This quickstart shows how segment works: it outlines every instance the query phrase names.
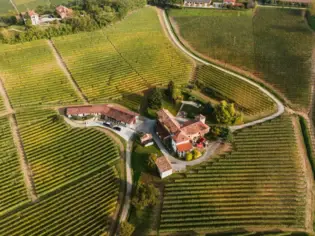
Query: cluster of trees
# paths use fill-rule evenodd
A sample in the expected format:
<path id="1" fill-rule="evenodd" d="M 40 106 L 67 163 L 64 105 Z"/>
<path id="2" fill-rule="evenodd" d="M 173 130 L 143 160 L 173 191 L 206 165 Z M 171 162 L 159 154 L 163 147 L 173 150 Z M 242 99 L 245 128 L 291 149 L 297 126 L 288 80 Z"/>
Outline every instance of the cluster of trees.
<path id="1" fill-rule="evenodd" d="M 142 210 L 147 207 L 153 207 L 158 201 L 159 194 L 160 194 L 158 189 L 152 184 L 144 184 L 139 182 L 137 185 L 134 196 L 133 197 L 131 201 L 132 204 L 136 209 L 141 210 Z"/>
<path id="2" fill-rule="evenodd" d="M 153 109 L 157 109 L 156 110 L 161 108 L 162 107 L 162 103 L 163 97 L 162 93 L 160 89 L 155 87 L 156 88 L 153 88 L 149 96 L 148 97 L 148 104 L 149 108 Z"/>
<path id="3" fill-rule="evenodd" d="M 185 155 L 186 161 L 190 161 L 194 159 L 198 159 L 202 154 L 198 149 L 193 149 L 195 150 L 191 150 L 193 151 L 191 152 L 186 153 L 186 157 Z"/>
<path id="4" fill-rule="evenodd" d="M 172 103 L 177 103 L 182 101 L 183 99 L 183 95 L 181 89 L 176 85 L 175 84 L 173 81 L 170 81 L 168 85 L 167 91 L 166 91 L 170 101 L 174 102 Z"/>
<path id="5" fill-rule="evenodd" d="M 182 5 L 184 1 L 185 0 L 148 0 L 148 3 L 153 5 L 164 6 L 178 5 Z"/>
<path id="6" fill-rule="evenodd" d="M 237 113 L 236 111 L 233 103 L 229 103 L 223 100 L 219 104 L 214 107 L 214 114 L 217 122 L 221 124 L 231 125 L 236 124 L 241 124 L 243 121 L 243 114 L 241 113 Z"/>
<path id="7" fill-rule="evenodd" d="M 119 236 L 131 236 L 133 233 L 135 229 L 135 226 L 125 221 L 126 222 L 122 222 L 120 225 L 119 234 Z"/>
<path id="8" fill-rule="evenodd" d="M 212 126 L 209 133 L 207 134 L 207 138 L 211 139 L 215 139 L 219 138 L 223 141 L 227 142 L 232 143 L 234 139 L 233 135 L 231 131 L 228 127 L 220 126 Z"/>
<path id="9" fill-rule="evenodd" d="M 155 153 L 151 153 L 149 156 L 148 161 L 147 159 L 147 163 L 148 167 L 152 169 L 153 170 L 157 169 L 156 168 L 155 160 L 156 161 L 158 157 L 159 156 Z"/>
<path id="10" fill-rule="evenodd" d="M 61 20 L 60 22 L 56 21 L 48 27 L 43 28 L 38 26 L 32 26 L 27 14 L 26 17 L 26 27 L 24 32 L 10 31 L 3 27 L 0 32 L 0 39 L 5 43 L 13 43 L 30 41 L 38 39 L 49 38 L 64 35 L 75 33 L 82 31 L 92 31 L 106 26 L 125 17 L 129 11 L 146 6 L 146 0 L 118 0 L 114 1 L 110 0 L 76 0 L 65 5 L 75 11 L 71 18 Z M 35 9 L 38 14 L 49 14 L 57 16 L 54 5 L 48 6 L 40 6 Z M 15 23 L 12 17 L 5 19 L 11 24 Z"/>

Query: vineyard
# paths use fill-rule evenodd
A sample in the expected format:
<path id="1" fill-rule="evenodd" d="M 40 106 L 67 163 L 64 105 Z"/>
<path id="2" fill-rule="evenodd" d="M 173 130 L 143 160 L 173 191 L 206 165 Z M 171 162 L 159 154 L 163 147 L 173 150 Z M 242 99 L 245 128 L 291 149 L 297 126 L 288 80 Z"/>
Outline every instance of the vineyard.
<path id="1" fill-rule="evenodd" d="M 10 11 L 14 11 L 14 9 L 10 2 L 10 0 L 0 0 L 0 16 L 6 14 Z"/>
<path id="2" fill-rule="evenodd" d="M 107 136 L 100 132 L 93 129 L 81 129 L 79 128 L 73 129 L 65 125 L 61 119 L 55 112 L 46 110 L 39 111 L 35 110 L 29 112 L 21 112 L 17 113 L 17 118 L 24 147 L 25 152 L 31 167 L 36 190 L 39 195 L 42 195 L 77 179 L 92 172 L 94 172 L 105 166 L 111 166 L 119 159 L 119 155 L 117 147 L 113 141 Z"/>
<path id="3" fill-rule="evenodd" d="M 258 7 L 254 12 L 250 11 L 211 11 L 203 9 L 194 9 L 172 10 L 168 13 L 173 21 L 173 25 L 177 27 L 181 36 L 193 49 L 206 56 L 251 72 L 272 85 L 281 92 L 295 105 L 297 109 L 306 108 L 309 104 L 311 73 L 311 60 L 314 41 L 312 34 L 304 19 L 303 10 L 268 8 Z"/>
<path id="4" fill-rule="evenodd" d="M 84 33 L 68 36 L 55 38 L 54 42 L 58 50 L 69 68 L 72 75 L 79 85 L 85 95 L 93 102 L 101 102 L 109 100 L 117 100 L 138 94 L 152 86 L 159 85 L 166 85 L 171 79 L 180 84 L 186 84 L 192 71 L 192 66 L 187 59 L 176 50 L 165 36 L 161 28 L 156 12 L 153 8 L 147 7 L 128 16 L 125 20 L 106 29 L 90 33 Z"/>
<path id="5" fill-rule="evenodd" d="M 226 98 L 230 101 L 235 102 L 241 111 L 246 115 L 255 115 L 261 113 L 268 112 L 270 113 L 274 111 L 275 105 L 273 101 L 266 95 L 256 87 L 236 77 L 221 71 L 220 70 L 210 66 L 201 66 L 197 68 L 196 76 L 197 80 L 203 82 L 203 83 L 207 90 L 211 90 L 211 94 L 219 94 L 217 95 L 223 98 Z"/>
<path id="6" fill-rule="evenodd" d="M 0 113 L 7 111 L 6 110 L 6 106 L 5 108 L 4 102 L 1 96 L 0 97 Z"/>
<path id="7" fill-rule="evenodd" d="M 0 118 L 0 174 L 0 180 L 1 178 L 0 187 L 0 213 L 7 210 L 12 207 L 21 203 L 28 200 L 26 190 L 24 187 L 23 177 L 20 168 L 19 159 L 13 140 L 9 123 L 7 118 Z"/>
<path id="8" fill-rule="evenodd" d="M 71 87 L 69 82 L 63 72 L 58 66 L 56 61 L 46 41 L 42 40 L 24 44 L 10 45 L 0 45 L 0 66 L 1 76 L 12 104 L 14 108 L 37 105 L 58 105 L 68 103 L 75 103 L 79 102 L 79 99 Z"/>
<path id="9" fill-rule="evenodd" d="M 105 235 L 109 228 L 111 216 L 117 204 L 118 188 L 117 180 L 118 176 L 114 168 L 109 167 L 85 179 L 81 180 L 54 194 L 17 212 L 8 215 L 0 216 L 0 235 L 5 236 L 34 235 L 74 235 L 78 236 L 93 235 Z"/>
<path id="10" fill-rule="evenodd" d="M 293 125 L 288 115 L 275 120 L 241 131 L 235 135 L 234 152 L 218 158 L 194 168 L 186 173 L 173 178 L 165 185 L 163 207 L 161 217 L 160 232 L 165 233 L 187 231 L 207 232 L 215 230 L 226 230 L 234 228 L 296 228 L 303 229 L 305 225 L 305 212 L 306 208 L 305 195 L 306 191 L 305 178 L 302 167 L 294 136 Z"/>
<path id="11" fill-rule="evenodd" d="M 39 5 L 44 6 L 51 4 L 56 5 L 64 3 L 66 3 L 66 1 L 60 0 L 48 0 L 50 1 L 44 0 L 16 0 L 14 1 L 19 11 L 25 11 L 29 10 L 34 9 Z M 11 0 L 7 0 L 9 1 Z"/>

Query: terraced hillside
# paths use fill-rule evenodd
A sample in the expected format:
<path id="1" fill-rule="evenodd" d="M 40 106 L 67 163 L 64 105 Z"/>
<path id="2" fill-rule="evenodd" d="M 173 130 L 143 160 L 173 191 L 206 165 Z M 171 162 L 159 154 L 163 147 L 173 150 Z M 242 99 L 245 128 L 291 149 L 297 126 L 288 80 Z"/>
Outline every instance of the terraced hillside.
<path id="1" fill-rule="evenodd" d="M 180 84 L 186 84 L 192 71 L 192 65 L 180 52 L 176 50 L 165 36 L 161 28 L 155 9 L 150 7 L 146 7 L 137 11 L 130 15 L 123 21 L 104 30 L 91 33 L 85 33 L 56 38 L 55 37 L 54 42 L 75 79 L 84 93 L 91 101 L 96 102 L 105 101 L 109 99 L 119 99 L 139 93 L 149 87 L 157 85 L 166 85 L 171 79 Z"/>
<path id="2" fill-rule="evenodd" d="M 258 7 L 254 10 L 242 11 L 219 10 L 213 11 L 206 9 L 172 9 L 169 14 L 174 26 L 178 29 L 180 36 L 186 41 L 185 44 L 206 57 L 214 59 L 220 62 L 222 66 L 229 64 L 241 69 L 248 71 L 262 79 L 282 93 L 298 109 L 306 109 L 309 103 L 311 88 L 310 83 L 313 75 L 311 70 L 312 66 L 312 51 L 315 41 L 311 31 L 304 18 L 304 10 L 294 9 L 287 9 L 264 7 Z"/>
<path id="3" fill-rule="evenodd" d="M 281 118 L 252 127 L 239 132 L 235 138 L 234 151 L 230 154 L 199 166 L 184 174 L 173 178 L 166 184 L 161 219 L 160 232 L 164 233 L 190 231 L 206 232 L 239 228 L 296 228 L 305 229 L 306 192 L 305 177 L 301 165 L 302 161 L 297 148 L 291 119 L 286 116 Z"/>
<path id="4" fill-rule="evenodd" d="M 273 101 L 266 95 L 256 87 L 234 76 L 230 75 L 215 68 L 210 66 L 201 66 L 197 68 L 196 77 L 198 81 L 202 82 L 208 92 L 215 96 L 216 95 L 223 99 L 226 98 L 230 101 L 235 102 L 239 109 L 247 115 L 256 115 L 262 113 L 270 113 L 274 111 L 275 105 Z"/>
<path id="5" fill-rule="evenodd" d="M 27 194 L 24 185 L 23 176 L 20 169 L 19 157 L 16 150 L 13 140 L 9 123 L 6 117 L 2 117 L 0 120 L 0 180 L 0 214 L 5 211 L 11 208 L 28 200 Z"/>
<path id="6" fill-rule="evenodd" d="M 36 105 L 58 105 L 68 103 L 75 103 L 80 102 L 63 72 L 58 66 L 50 48 L 45 40 L 40 40 L 29 43 L 10 45 L 0 45 L 0 65 L 1 77 L 14 108 Z"/>
<path id="7" fill-rule="evenodd" d="M 49 192 L 92 172 L 94 172 L 107 166 L 111 166 L 119 159 L 119 155 L 117 147 L 110 138 L 103 133 L 92 129 L 81 129 L 79 128 L 73 129 L 66 125 L 54 111 L 44 110 L 34 110 L 30 111 L 17 113 L 17 118 L 25 152 L 31 167 L 36 190 L 39 195 Z"/>
<path id="8" fill-rule="evenodd" d="M 97 173 L 68 186 L 61 191 L 56 192 L 55 194 L 29 206 L 20 211 L 7 215 L 0 216 L 0 235 L 5 236 L 34 235 L 89 235 L 105 235 L 109 228 L 110 222 L 110 217 L 115 208 L 118 194 L 117 175 L 115 168 L 108 167 Z"/>

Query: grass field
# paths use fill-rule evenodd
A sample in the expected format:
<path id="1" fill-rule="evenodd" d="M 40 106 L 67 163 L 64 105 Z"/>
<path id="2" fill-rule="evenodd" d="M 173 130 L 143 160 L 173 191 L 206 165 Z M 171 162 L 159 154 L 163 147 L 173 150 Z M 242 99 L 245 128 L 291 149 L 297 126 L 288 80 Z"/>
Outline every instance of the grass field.
<path id="1" fill-rule="evenodd" d="M 83 129 L 77 128 L 73 129 L 69 127 L 58 117 L 54 111 L 35 110 L 17 113 L 17 119 L 26 155 L 30 164 L 32 170 L 36 191 L 40 196 L 77 179 L 91 172 L 93 172 L 105 166 L 110 166 L 119 159 L 118 149 L 111 139 L 103 133 L 92 129 Z"/>
<path id="2" fill-rule="evenodd" d="M 20 12 L 24 12 L 28 10 L 28 9 L 33 10 L 31 9 L 36 9 L 37 6 L 41 5 L 43 6 L 52 4 L 57 6 L 58 5 L 69 2 L 68 0 L 14 0 L 15 3 L 17 7 Z"/>
<path id="3" fill-rule="evenodd" d="M 9 215 L 0 216 L 0 235 L 5 236 L 34 235 L 74 235 L 78 236 L 95 235 L 104 235 L 108 231 L 112 214 L 116 206 L 118 193 L 117 177 L 117 172 L 114 168 L 110 167 L 84 179 L 82 179 L 68 186 L 63 191 L 59 191 L 52 195 L 19 211 Z"/>
<path id="4" fill-rule="evenodd" d="M 169 14 L 179 28 L 180 34 L 189 44 L 193 48 L 204 55 L 220 61 L 224 63 L 228 63 L 253 73 L 273 86 L 281 92 L 295 105 L 299 108 L 307 108 L 309 101 L 311 73 L 311 63 L 312 49 L 314 42 L 312 34 L 305 21 L 301 10 L 257 7 L 255 12 L 249 11 L 218 11 L 220 10 L 194 9 L 171 10 Z"/>
<path id="5" fill-rule="evenodd" d="M 209 96 L 214 95 L 227 100 L 233 102 L 237 105 L 238 110 L 242 111 L 246 115 L 255 115 L 265 113 L 270 113 L 274 111 L 275 107 L 275 103 L 267 96 L 261 91 L 257 88 L 242 80 L 236 77 L 223 72 L 213 67 L 209 66 L 201 66 L 197 68 L 196 76 L 197 80 L 203 82 L 204 86 L 206 87 L 205 91 L 208 91 Z"/>
<path id="6" fill-rule="evenodd" d="M 10 126 L 7 118 L 3 117 L 0 120 L 0 180 L 1 178 L 0 187 L 0 214 L 8 209 L 24 202 L 28 200 L 27 194 L 24 185 L 23 178 L 22 174 L 20 170 L 19 157 L 16 150 L 11 133 Z"/>
<path id="7" fill-rule="evenodd" d="M 17 13 L 14 10 L 14 9 L 11 3 L 10 4 L 10 0 L 0 0 L 0 16 L 3 15 L 7 14 L 8 12 L 12 12 Z"/>
<path id="8" fill-rule="evenodd" d="M 160 233 L 181 232 L 185 231 L 208 232 L 215 230 L 220 230 L 224 231 L 234 228 L 304 228 L 305 220 L 305 198 L 306 192 L 305 177 L 301 165 L 302 161 L 297 149 L 292 123 L 289 116 L 284 117 L 238 132 L 235 137 L 234 149 L 231 153 L 194 168 L 184 174 L 172 178 L 165 186 L 163 207 L 161 216 Z"/>
<path id="9" fill-rule="evenodd" d="M 178 84 L 186 84 L 192 71 L 192 66 L 188 60 L 182 54 L 176 50 L 165 36 L 161 28 L 156 12 L 153 8 L 147 7 L 130 15 L 124 20 L 104 30 L 91 33 L 83 33 L 54 39 L 55 44 L 64 59 L 74 78 L 77 82 L 85 95 L 93 102 L 98 102 L 118 99 L 139 94 L 142 96 L 141 92 L 152 86 L 159 85 L 166 85 L 170 80 L 174 80 Z"/>
<path id="10" fill-rule="evenodd" d="M 63 72 L 59 67 L 46 41 L 43 40 L 28 43 L 12 45 L 0 45 L 0 73 L 12 104 L 14 108 L 29 106 L 46 105 L 59 105 L 67 103 L 78 103 L 80 101 Z"/>

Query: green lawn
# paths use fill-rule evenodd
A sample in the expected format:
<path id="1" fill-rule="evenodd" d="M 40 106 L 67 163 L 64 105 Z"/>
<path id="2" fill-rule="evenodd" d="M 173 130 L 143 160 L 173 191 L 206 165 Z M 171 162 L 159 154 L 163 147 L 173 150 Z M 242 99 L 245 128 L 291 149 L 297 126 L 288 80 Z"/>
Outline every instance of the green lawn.
<path id="1" fill-rule="evenodd" d="M 238 67 L 244 70 L 251 72 L 272 85 L 281 92 L 298 108 L 306 108 L 308 105 L 310 92 L 311 64 L 312 48 L 314 43 L 314 39 L 310 30 L 302 15 L 303 10 L 299 10 L 272 8 L 267 8 L 257 7 L 254 13 L 252 10 L 242 11 L 195 9 L 171 10 L 169 14 L 179 28 L 180 35 L 197 51 L 209 57 Z"/>
<path id="2" fill-rule="evenodd" d="M 133 178 L 134 184 L 139 182 L 152 183 L 159 180 L 159 176 L 157 170 L 154 170 L 148 167 L 147 163 L 149 155 L 152 153 L 155 153 L 161 156 L 161 153 L 159 149 L 155 144 L 148 147 L 144 147 L 139 143 L 139 139 L 134 143 L 132 157 Z M 128 221 L 136 227 L 134 235 L 144 236 L 148 235 L 150 231 L 154 228 L 154 223 L 156 215 L 155 214 L 157 206 L 152 208 L 148 207 L 142 210 L 138 210 L 133 207 L 132 206 L 130 216 Z"/>

